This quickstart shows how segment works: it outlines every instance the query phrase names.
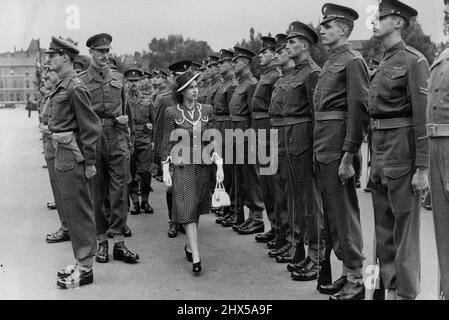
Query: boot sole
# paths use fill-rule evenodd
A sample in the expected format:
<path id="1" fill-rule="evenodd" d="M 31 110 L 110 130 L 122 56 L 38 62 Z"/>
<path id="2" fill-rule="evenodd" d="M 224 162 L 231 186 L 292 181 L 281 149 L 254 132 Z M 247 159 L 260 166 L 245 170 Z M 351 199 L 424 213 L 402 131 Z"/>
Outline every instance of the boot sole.
<path id="1" fill-rule="evenodd" d="M 93 275 L 89 276 L 90 277 L 80 279 L 80 281 L 79 283 L 71 284 L 66 284 L 59 281 L 59 278 L 57 281 L 57 286 L 62 289 L 73 289 L 81 287 L 79 286 L 87 285 L 93 283 Z"/>

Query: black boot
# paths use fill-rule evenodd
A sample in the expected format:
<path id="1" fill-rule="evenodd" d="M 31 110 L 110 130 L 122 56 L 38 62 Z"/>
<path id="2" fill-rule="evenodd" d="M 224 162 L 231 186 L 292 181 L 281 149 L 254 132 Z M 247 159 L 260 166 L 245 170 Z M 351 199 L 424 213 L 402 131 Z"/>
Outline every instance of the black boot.
<path id="1" fill-rule="evenodd" d="M 98 247 L 95 259 L 98 263 L 105 263 L 109 262 L 108 247 L 108 242 L 107 240 L 98 244 Z"/>
<path id="2" fill-rule="evenodd" d="M 133 204 L 133 208 L 130 213 L 132 215 L 137 215 L 141 214 L 140 206 L 138 202 L 134 202 Z"/>
<path id="3" fill-rule="evenodd" d="M 141 208 L 145 214 L 153 214 L 154 212 L 153 208 L 150 205 L 148 201 L 143 201 L 141 204 Z"/>
<path id="4" fill-rule="evenodd" d="M 137 262 L 140 258 L 138 254 L 132 252 L 125 246 L 124 242 L 118 242 L 114 244 L 113 255 L 114 260 L 125 261 L 123 262 L 129 263 L 133 263 Z"/>

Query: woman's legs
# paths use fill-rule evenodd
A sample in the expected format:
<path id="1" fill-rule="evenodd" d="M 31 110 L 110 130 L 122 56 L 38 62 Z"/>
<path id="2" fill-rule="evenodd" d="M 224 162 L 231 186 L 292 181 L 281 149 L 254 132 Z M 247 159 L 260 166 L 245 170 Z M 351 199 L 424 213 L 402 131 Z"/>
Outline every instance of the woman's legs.
<path id="1" fill-rule="evenodd" d="M 200 256 L 198 246 L 198 223 L 191 223 L 184 225 L 184 226 L 186 233 L 188 242 L 187 247 L 192 253 L 193 259 L 193 263 L 197 263 L 200 262 Z"/>

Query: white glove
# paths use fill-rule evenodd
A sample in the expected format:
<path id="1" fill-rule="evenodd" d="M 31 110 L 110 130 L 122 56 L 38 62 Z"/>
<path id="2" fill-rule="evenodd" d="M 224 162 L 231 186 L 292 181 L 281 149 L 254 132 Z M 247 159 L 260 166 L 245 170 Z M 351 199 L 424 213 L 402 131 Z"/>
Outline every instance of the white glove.
<path id="1" fill-rule="evenodd" d="M 163 180 L 167 187 L 171 187 L 172 185 L 172 179 L 169 170 L 169 163 L 164 163 L 162 168 L 163 174 Z"/>

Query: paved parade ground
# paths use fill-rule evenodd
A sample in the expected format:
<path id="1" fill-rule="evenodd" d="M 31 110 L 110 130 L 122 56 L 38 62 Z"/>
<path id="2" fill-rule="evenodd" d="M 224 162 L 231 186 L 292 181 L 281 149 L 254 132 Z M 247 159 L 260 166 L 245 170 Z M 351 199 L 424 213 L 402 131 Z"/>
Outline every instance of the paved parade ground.
<path id="1" fill-rule="evenodd" d="M 134 236 L 125 240 L 129 248 L 140 255 L 140 262 L 134 266 L 111 260 L 108 264 L 94 264 L 94 284 L 73 290 L 61 290 L 56 287 L 56 274 L 59 269 L 74 262 L 70 241 L 60 244 L 47 244 L 44 237 L 47 233 L 56 231 L 59 227 L 57 212 L 46 209 L 46 203 L 53 200 L 50 187 L 47 169 L 43 169 L 44 161 L 38 126 L 37 112 L 33 112 L 31 118 L 27 118 L 27 111 L 22 108 L 0 110 L 0 299 L 210 299 L 231 299 L 298 300 L 302 299 L 325 300 L 329 298 L 315 291 L 316 282 L 302 283 L 292 281 L 285 265 L 276 264 L 267 254 L 266 245 L 255 243 L 254 236 L 239 236 L 230 229 L 225 229 L 215 224 L 213 215 L 202 216 L 200 223 L 199 236 L 203 273 L 198 278 L 192 275 L 192 266 L 187 261 L 183 251 L 185 239 L 183 234 L 174 239 L 167 238 L 168 220 L 165 199 L 165 187 L 157 181 L 152 182 L 155 192 L 149 197 L 156 214 L 129 216 L 128 223 Z M 422 292 L 418 299 L 437 299 L 437 262 L 432 213 L 423 209 L 421 230 Z M 372 264 L 374 222 L 371 195 L 359 190 L 364 240 L 365 266 Z M 333 267 L 334 280 L 338 278 L 342 266 L 334 260 Z M 365 172 L 361 183 L 365 187 Z M 112 255 L 112 241 L 108 250 Z"/>

